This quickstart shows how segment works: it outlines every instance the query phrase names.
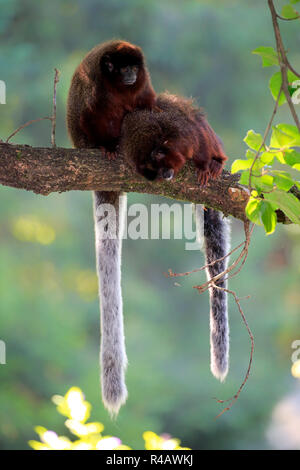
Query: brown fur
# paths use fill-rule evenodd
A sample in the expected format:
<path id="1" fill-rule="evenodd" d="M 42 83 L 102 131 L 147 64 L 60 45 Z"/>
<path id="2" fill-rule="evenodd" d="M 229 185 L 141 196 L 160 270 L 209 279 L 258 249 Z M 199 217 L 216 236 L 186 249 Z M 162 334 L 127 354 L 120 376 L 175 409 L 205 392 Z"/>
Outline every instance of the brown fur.
<path id="1" fill-rule="evenodd" d="M 203 112 L 193 104 L 192 100 L 187 99 L 165 93 L 158 96 L 156 101 L 159 111 L 155 110 L 150 113 L 146 111 L 137 111 L 126 116 L 124 120 L 122 131 L 122 142 L 121 149 L 129 162 L 133 162 L 138 172 L 151 181 L 159 177 L 170 179 L 177 174 L 188 159 L 193 159 L 198 172 L 199 180 L 202 184 L 206 184 L 209 178 L 215 178 L 220 175 L 227 159 L 219 139 L 207 121 Z"/>
<path id="2" fill-rule="evenodd" d="M 145 63 L 144 57 L 140 48 L 124 41 L 115 40 L 95 46 L 85 57 L 75 71 L 69 92 L 67 108 L 67 126 L 72 141 L 75 147 L 102 147 L 111 152 L 116 149 L 121 131 L 121 124 L 126 113 L 137 108 L 144 109 L 150 109 L 154 106 L 155 95 Z M 120 74 L 109 74 L 105 68 L 105 63 L 110 61 L 120 67 L 127 64 L 137 64 L 139 68 L 136 82 L 132 85 L 123 85 Z"/>

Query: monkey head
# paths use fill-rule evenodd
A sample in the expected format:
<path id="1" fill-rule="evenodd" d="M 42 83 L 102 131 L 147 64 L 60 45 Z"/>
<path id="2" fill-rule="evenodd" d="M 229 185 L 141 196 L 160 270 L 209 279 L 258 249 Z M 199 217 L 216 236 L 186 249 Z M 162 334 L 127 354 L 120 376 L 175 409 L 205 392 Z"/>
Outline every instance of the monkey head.
<path id="1" fill-rule="evenodd" d="M 128 43 L 120 41 L 118 41 L 111 44 L 107 51 L 102 56 L 100 60 L 100 66 L 103 76 L 109 84 L 118 89 L 131 88 L 138 89 L 144 83 L 145 77 L 145 69 L 144 58 L 141 49 Z"/>
<path id="2" fill-rule="evenodd" d="M 164 141 L 162 144 L 154 146 L 150 152 L 141 160 L 137 161 L 137 171 L 148 180 L 153 181 L 157 179 L 163 179 L 169 181 L 173 179 L 186 162 L 186 158 L 179 152 L 175 150 L 175 145 L 168 141 Z"/>

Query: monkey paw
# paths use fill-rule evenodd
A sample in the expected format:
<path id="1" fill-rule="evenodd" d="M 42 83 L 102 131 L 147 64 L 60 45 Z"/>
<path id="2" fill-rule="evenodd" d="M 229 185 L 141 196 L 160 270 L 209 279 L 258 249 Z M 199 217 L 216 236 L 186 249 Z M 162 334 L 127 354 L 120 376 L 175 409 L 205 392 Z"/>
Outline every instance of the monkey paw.
<path id="1" fill-rule="evenodd" d="M 114 152 L 105 151 L 107 152 L 105 153 L 107 158 L 110 160 L 115 160 L 117 157 L 116 153 Z"/>
<path id="2" fill-rule="evenodd" d="M 210 177 L 210 174 L 208 169 L 206 170 L 199 170 L 198 168 L 198 174 L 197 178 L 200 185 L 205 186 L 207 183 Z"/>
<path id="3" fill-rule="evenodd" d="M 105 147 L 100 146 L 99 149 L 106 155 L 104 156 L 108 158 L 108 160 L 115 160 L 117 157 L 116 152 L 112 152 L 105 149 Z"/>
<path id="4" fill-rule="evenodd" d="M 217 178 L 222 172 L 223 166 L 221 163 L 214 159 L 212 159 L 210 165 L 209 169 L 210 175 L 213 178 Z"/>

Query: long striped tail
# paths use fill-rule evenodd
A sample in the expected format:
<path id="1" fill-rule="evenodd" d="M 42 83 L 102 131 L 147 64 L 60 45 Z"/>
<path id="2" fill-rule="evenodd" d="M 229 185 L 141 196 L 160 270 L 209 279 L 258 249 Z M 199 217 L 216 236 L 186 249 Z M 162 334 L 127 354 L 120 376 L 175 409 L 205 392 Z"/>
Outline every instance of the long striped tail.
<path id="1" fill-rule="evenodd" d="M 123 311 L 121 285 L 121 265 L 122 227 L 126 208 L 126 195 L 122 196 L 119 204 L 120 193 L 112 192 L 94 192 L 94 208 L 96 255 L 96 260 L 99 283 L 99 287 L 101 322 L 101 337 L 100 356 L 102 399 L 105 406 L 112 416 L 116 416 L 121 406 L 126 401 L 127 395 L 125 380 L 125 372 L 127 364 L 123 322 Z"/>

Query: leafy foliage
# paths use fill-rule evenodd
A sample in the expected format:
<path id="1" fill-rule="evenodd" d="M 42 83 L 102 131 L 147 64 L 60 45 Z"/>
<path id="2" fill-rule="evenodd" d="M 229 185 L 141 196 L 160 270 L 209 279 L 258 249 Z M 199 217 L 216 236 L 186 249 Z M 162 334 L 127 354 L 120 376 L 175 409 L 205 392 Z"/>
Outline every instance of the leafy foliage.
<path id="1" fill-rule="evenodd" d="M 297 126 L 289 124 L 278 124 L 273 126 L 270 140 L 268 144 L 261 134 L 249 129 L 244 141 L 248 147 L 246 154 L 246 160 L 239 159 L 234 161 L 231 168 L 232 173 L 242 172 L 240 183 L 247 185 L 251 191 L 251 196 L 246 207 L 246 215 L 254 223 L 264 226 L 267 235 L 274 233 L 277 222 L 276 210 L 281 210 L 292 222 L 300 225 L 300 201 L 289 191 L 294 187 L 300 189 L 300 184 L 297 173 L 300 169 L 300 154 L 298 150 L 300 146 L 300 134 Z M 280 69 L 271 76 L 269 83 L 269 89 L 278 106 L 286 103 L 286 97 L 282 89 L 282 72 Z M 262 57 L 262 67 L 279 66 L 278 53 L 271 47 L 258 47 L 251 52 Z M 296 74 L 287 69 L 287 77 L 289 84 L 289 91 L 292 97 L 296 94 L 300 83 Z M 297 19 L 299 15 L 290 3 L 282 7 L 282 17 L 289 19 Z"/>
<path id="2" fill-rule="evenodd" d="M 247 160 L 235 160 L 232 165 L 231 171 L 234 173 L 241 171 L 242 173 L 240 180 L 241 184 L 250 185 L 252 190 L 251 196 L 246 208 L 246 213 L 249 219 L 256 224 L 263 223 L 267 234 L 273 233 L 276 227 L 276 210 L 280 209 L 283 212 L 288 216 L 293 223 L 300 224 L 300 202 L 292 193 L 288 193 L 293 186 L 300 188 L 300 182 L 289 172 L 282 169 L 277 169 L 279 165 L 286 165 L 294 170 L 300 170 L 300 153 L 296 150 L 300 143 L 300 135 L 296 126 L 284 124 L 277 124 L 273 129 L 269 146 L 263 145 L 263 137 L 252 130 L 248 131 L 244 141 L 249 147 L 246 154 Z"/>
<path id="3" fill-rule="evenodd" d="M 65 436 L 59 436 L 53 431 L 41 426 L 36 426 L 34 431 L 40 436 L 40 441 L 30 440 L 29 445 L 35 450 L 127 450 L 132 449 L 128 446 L 123 444 L 119 438 L 102 434 L 104 427 L 102 423 L 96 422 L 87 422 L 91 412 L 91 404 L 87 402 L 80 388 L 76 387 L 71 387 L 65 396 L 56 395 L 51 399 L 57 406 L 57 411 L 68 418 L 65 422 L 65 425 L 72 434 L 77 437 L 75 441 Z M 160 436 L 150 431 L 145 431 L 143 435 L 146 450 L 185 450 L 190 448 L 180 446 L 180 441 L 167 435 Z"/>

